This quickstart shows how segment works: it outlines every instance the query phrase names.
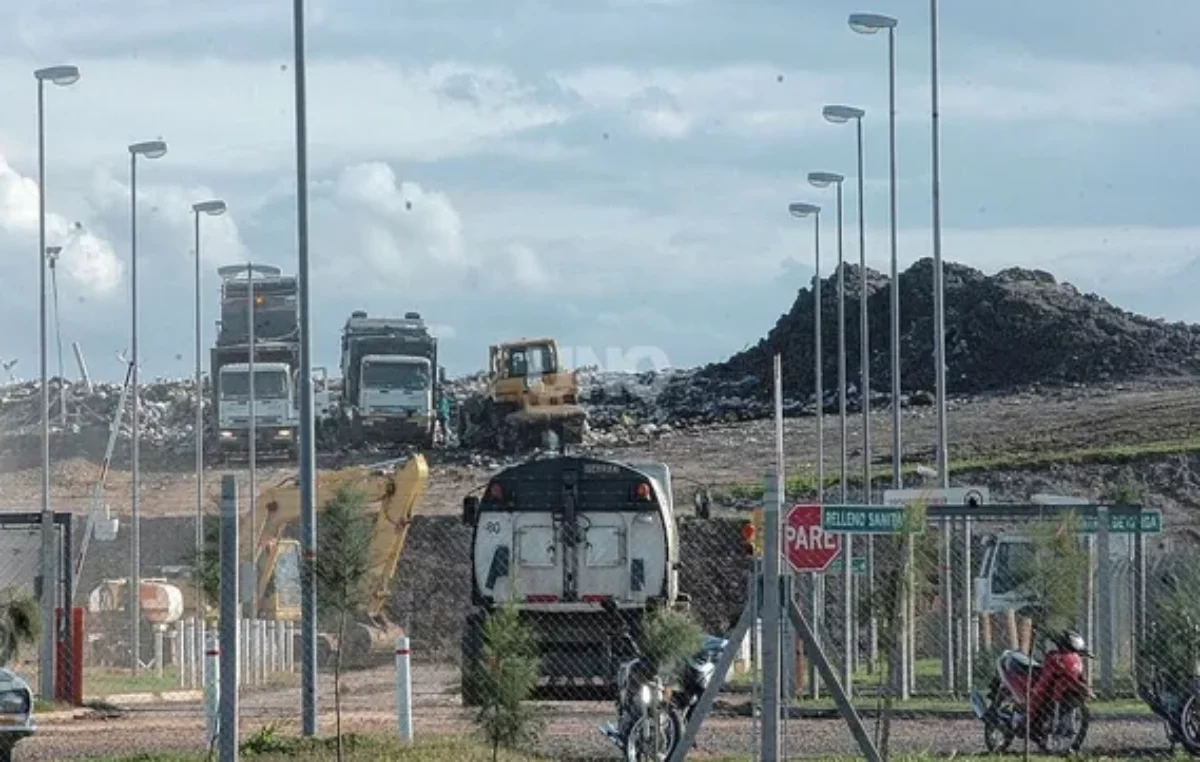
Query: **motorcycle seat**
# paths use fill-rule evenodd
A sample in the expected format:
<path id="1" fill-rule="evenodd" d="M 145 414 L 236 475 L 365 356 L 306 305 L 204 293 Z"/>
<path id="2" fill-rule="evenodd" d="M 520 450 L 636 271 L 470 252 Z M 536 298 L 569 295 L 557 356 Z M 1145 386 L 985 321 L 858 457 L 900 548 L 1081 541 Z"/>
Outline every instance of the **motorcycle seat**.
<path id="1" fill-rule="evenodd" d="M 1002 654 L 1002 659 L 1005 666 L 1026 671 L 1031 669 L 1035 671 L 1042 667 L 1042 663 L 1036 659 L 1032 659 L 1023 652 L 1018 650 L 1007 650 Z"/>

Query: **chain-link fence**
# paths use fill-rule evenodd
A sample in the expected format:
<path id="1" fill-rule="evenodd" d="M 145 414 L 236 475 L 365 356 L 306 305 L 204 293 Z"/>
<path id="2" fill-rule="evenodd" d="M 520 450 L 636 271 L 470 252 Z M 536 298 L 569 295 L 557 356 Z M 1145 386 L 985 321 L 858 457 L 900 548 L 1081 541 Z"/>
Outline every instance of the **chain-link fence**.
<path id="1" fill-rule="evenodd" d="M 812 628 L 840 683 L 849 671 L 849 695 L 872 740 L 892 753 L 929 752 L 967 754 L 1024 742 L 1025 699 L 1015 693 L 1030 668 L 1010 651 L 1020 651 L 1045 664 L 1048 652 L 1064 650 L 1061 631 L 1076 630 L 1086 645 L 1083 676 L 1094 691 L 1084 748 L 1119 753 L 1167 748 L 1162 711 L 1179 741 L 1187 741 L 1196 633 L 1192 608 L 1200 598 L 1200 571 L 1187 535 L 1149 513 L 1140 540 L 1127 516 L 1110 516 L 1108 533 L 1099 532 L 1097 520 L 1049 506 L 1006 518 L 985 511 L 972 520 L 927 518 L 921 534 L 838 534 L 851 548 L 848 571 L 844 552 L 821 574 L 796 573 L 789 581 L 791 598 Z M 628 507 L 640 500 L 636 483 L 581 496 L 578 532 L 566 547 L 562 520 L 501 524 L 509 554 L 503 563 L 476 538 L 489 521 L 464 522 L 458 502 L 470 485 L 438 497 L 434 510 L 414 517 L 384 616 L 408 634 L 412 650 L 413 719 L 417 736 L 462 735 L 476 731 L 477 701 L 464 701 L 464 661 L 485 654 L 484 593 L 505 591 L 505 578 L 522 578 L 521 600 L 545 647 L 536 706 L 544 727 L 535 748 L 556 758 L 605 758 L 617 752 L 604 724 L 620 725 L 611 685 L 623 660 L 618 623 L 624 621 L 640 644 L 672 640 L 670 622 L 647 625 L 644 609 L 629 603 L 672 591 L 688 597 L 686 608 L 697 630 L 726 637 L 750 601 L 750 569 L 741 534 L 747 511 L 718 505 L 702 519 L 679 497 L 677 534 L 654 551 L 639 532 L 672 534 Z M 141 534 L 143 611 L 162 620 L 143 619 L 138 676 L 133 676 L 128 654 L 131 622 L 124 603 L 130 567 L 129 512 L 115 512 L 121 524 L 115 539 L 92 541 L 75 580 L 75 606 L 85 609 L 84 696 L 134 711 L 116 731 L 99 731 L 106 704 L 94 704 L 83 719 L 70 719 L 42 705 L 41 731 L 23 747 L 28 759 L 62 759 L 121 751 L 200 747 L 203 743 L 203 633 L 216 627 L 215 605 L 205 620 L 196 618 L 194 493 L 159 493 L 143 485 Z M 860 756 L 859 748 L 787 616 L 780 630 L 784 694 L 781 757 Z M 299 730 L 299 644 L 290 619 L 243 623 L 242 733 L 249 734 L 276 721 L 284 732 Z M 761 624 L 739 643 L 724 685 L 697 738 L 698 750 L 753 757 L 762 735 Z M 396 708 L 394 665 L 388 658 L 347 671 L 347 727 L 361 731 L 392 733 Z M 40 534 L 26 526 L 28 549 L 2 554 L 3 577 L 32 591 Z M 319 690 L 323 732 L 332 700 L 331 674 L 323 657 Z M 25 649 L 13 667 L 37 689 L 35 648 Z M 615 591 L 626 616 L 613 619 L 600 603 Z M 127 506 L 127 483 L 110 488 L 108 503 Z M 601 499 L 622 503 L 622 511 L 587 511 Z M 247 479 L 239 478 L 243 516 L 248 508 Z M 209 475 L 209 515 L 219 479 Z M 86 524 L 79 514 L 73 531 L 78 539 Z M 260 485 L 279 477 L 263 468 Z M 1033 687 L 1048 671 L 1033 671 Z M 562 600 L 566 584 L 576 600 Z"/>

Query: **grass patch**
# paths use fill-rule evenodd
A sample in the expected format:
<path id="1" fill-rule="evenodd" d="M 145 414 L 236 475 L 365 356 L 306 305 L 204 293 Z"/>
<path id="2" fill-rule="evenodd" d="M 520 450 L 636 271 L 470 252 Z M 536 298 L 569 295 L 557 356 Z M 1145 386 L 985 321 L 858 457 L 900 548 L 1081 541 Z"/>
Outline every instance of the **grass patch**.
<path id="1" fill-rule="evenodd" d="M 161 678 L 156 676 L 152 671 L 144 671 L 136 678 L 132 677 L 128 669 L 87 669 L 84 673 L 83 691 L 86 698 L 101 698 L 113 695 L 132 693 L 174 691 L 181 690 L 178 672 L 174 667 L 165 667 Z"/>
<path id="2" fill-rule="evenodd" d="M 421 741 L 405 746 L 384 737 L 346 736 L 347 759 L 359 762 L 466 762 L 491 762 L 491 750 L 479 743 L 454 739 Z M 297 762 L 326 762 L 335 759 L 334 740 L 330 739 L 278 739 L 280 745 L 288 745 L 288 750 L 259 752 L 243 747 L 240 756 L 262 762 L 283 762 L 288 759 Z M 96 762 L 205 762 L 207 755 L 198 753 L 145 753 L 97 758 Z M 498 758 L 503 762 L 549 762 L 552 758 L 562 762 L 612 762 L 612 755 L 597 757 L 551 757 L 533 753 L 508 753 L 501 751 Z M 952 757 L 921 754 L 892 754 L 893 762 L 928 762 Z M 718 757 L 704 757 L 709 762 L 751 762 L 749 754 Z M 849 762 L 860 758 L 853 756 L 827 756 L 813 758 L 813 762 Z M 996 760 L 995 756 L 955 754 L 952 759 L 973 761 Z M 1114 758 L 1104 757 L 1091 757 L 1084 753 L 1081 757 L 1099 762 Z M 1058 758 L 1031 756 L 1035 760 L 1049 760 Z"/>
<path id="3" fill-rule="evenodd" d="M 1200 452 L 1200 438 L 1055 451 L 999 454 L 991 456 L 952 460 L 950 466 L 951 472 L 966 472 L 1016 468 L 1032 468 L 1063 464 L 1110 463 L 1122 463 L 1133 459 Z M 738 483 L 714 486 L 712 493 L 714 499 L 734 502 L 760 500 L 763 496 L 763 485 L 759 483 Z M 803 495 L 816 493 L 818 484 L 814 470 L 802 472 L 786 479 L 786 492 L 790 495 Z M 877 466 L 872 469 L 872 484 L 880 482 L 891 484 L 891 466 Z M 838 473 L 827 468 L 824 487 L 828 489 L 838 485 Z M 904 476 L 916 475 L 917 464 L 902 465 L 901 471 Z M 852 473 L 847 475 L 847 483 L 862 485 L 861 475 Z"/>

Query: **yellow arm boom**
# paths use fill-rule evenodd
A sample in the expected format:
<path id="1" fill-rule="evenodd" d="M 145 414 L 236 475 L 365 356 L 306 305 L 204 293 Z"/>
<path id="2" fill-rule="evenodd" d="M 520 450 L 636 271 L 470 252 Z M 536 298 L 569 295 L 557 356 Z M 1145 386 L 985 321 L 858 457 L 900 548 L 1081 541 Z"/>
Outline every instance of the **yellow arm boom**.
<path id="1" fill-rule="evenodd" d="M 378 512 L 371 542 L 370 613 L 376 615 L 386 601 L 391 581 L 406 542 L 408 529 L 417 505 L 427 486 L 428 466 L 423 456 L 417 453 L 401 468 L 398 462 L 392 472 L 384 472 L 368 467 L 354 467 L 331 473 L 318 475 L 314 502 L 316 510 L 321 511 L 341 487 L 352 484 L 365 491 L 368 505 Z M 299 519 L 300 490 L 295 478 L 290 478 L 258 494 L 257 526 L 252 527 L 249 521 L 242 523 L 241 544 L 253 548 L 253 562 L 260 570 L 255 600 L 262 604 L 275 569 L 280 537 L 287 526 Z"/>

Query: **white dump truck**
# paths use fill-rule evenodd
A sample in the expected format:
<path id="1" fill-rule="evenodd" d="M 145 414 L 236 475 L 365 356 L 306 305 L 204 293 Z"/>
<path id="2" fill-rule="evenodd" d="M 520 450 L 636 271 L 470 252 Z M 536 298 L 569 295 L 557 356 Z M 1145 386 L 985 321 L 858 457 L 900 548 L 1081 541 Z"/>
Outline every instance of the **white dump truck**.
<path id="1" fill-rule="evenodd" d="M 590 457 L 540 456 L 492 475 L 481 496 L 469 495 L 463 501 L 463 522 L 472 527 L 472 608 L 466 619 L 462 640 L 463 704 L 474 705 L 479 699 L 470 688 L 467 672 L 481 659 L 483 623 L 491 608 L 512 601 L 532 626 L 541 652 L 541 693 L 562 699 L 593 697 L 598 690 L 611 692 L 614 667 L 610 651 L 613 622 L 601 604 L 611 598 L 636 633 L 648 605 L 686 606 L 689 597 L 679 593 L 678 577 L 680 546 L 669 471 L 665 463 L 628 463 Z"/>

